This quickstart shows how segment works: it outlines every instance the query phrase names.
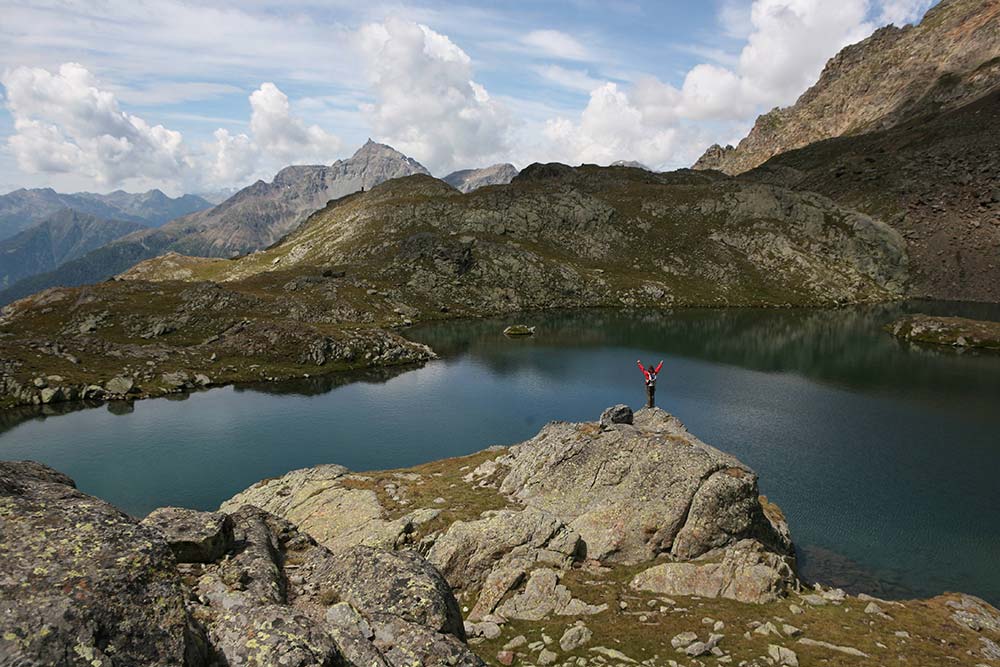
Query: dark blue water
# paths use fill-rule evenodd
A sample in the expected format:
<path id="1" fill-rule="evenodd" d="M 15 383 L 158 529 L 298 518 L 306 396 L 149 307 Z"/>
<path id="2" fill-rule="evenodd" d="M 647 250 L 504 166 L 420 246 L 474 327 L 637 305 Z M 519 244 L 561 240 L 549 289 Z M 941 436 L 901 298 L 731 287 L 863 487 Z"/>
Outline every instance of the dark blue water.
<path id="1" fill-rule="evenodd" d="M 892 596 L 928 595 L 959 589 L 1000 603 L 1000 356 L 903 345 L 879 328 L 903 310 L 950 312 L 1000 319 L 996 307 L 926 304 L 831 311 L 730 310 L 658 312 L 585 311 L 520 317 L 538 328 L 535 338 L 508 340 L 499 333 L 506 321 L 453 322 L 413 330 L 409 334 L 432 345 L 443 357 L 422 368 L 257 387 L 216 389 L 179 400 L 138 401 L 131 412 L 120 404 L 27 420 L 10 414 L 0 438 L 0 458 L 36 458 L 73 476 L 81 488 L 138 515 L 165 504 L 209 508 L 256 481 L 300 467 L 335 461 L 357 470 L 398 467 L 527 439 L 549 419 L 594 420 L 603 408 L 618 401 L 640 406 L 644 391 L 634 359 L 667 360 L 656 394 L 660 405 L 679 416 L 701 439 L 736 455 L 759 473 L 761 490 L 784 509 L 800 551 L 804 574 L 851 588 Z"/>

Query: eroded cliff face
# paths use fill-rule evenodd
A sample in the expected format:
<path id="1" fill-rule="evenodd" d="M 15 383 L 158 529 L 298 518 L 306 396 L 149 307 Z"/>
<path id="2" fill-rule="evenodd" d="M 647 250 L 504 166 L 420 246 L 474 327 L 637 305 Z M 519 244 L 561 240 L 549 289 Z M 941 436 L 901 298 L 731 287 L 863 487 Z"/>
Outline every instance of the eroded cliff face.
<path id="1" fill-rule="evenodd" d="M 711 146 L 693 167 L 697 169 L 714 169 L 730 174 L 740 174 L 760 165 L 771 157 L 825 139 L 887 129 L 926 115 L 956 109 L 983 96 L 1000 86 L 1000 3 L 996 0 L 944 0 L 931 9 L 917 26 L 886 26 L 859 43 L 846 47 L 828 62 L 819 80 L 790 107 L 778 108 L 758 118 L 752 131 L 735 147 Z"/>
<path id="2" fill-rule="evenodd" d="M 528 442 L 401 470 L 354 473 L 334 464 L 302 469 L 254 485 L 223 504 L 219 512 L 161 507 L 140 522 L 73 488 L 71 479 L 37 463 L 0 461 L 0 664 L 122 664 L 164 665 L 361 666 L 524 664 L 667 666 L 700 658 L 751 665 L 856 664 L 859 659 L 926 664 L 976 664 L 1000 658 L 1000 612 L 973 596 L 955 595 L 903 604 L 818 586 L 807 588 L 796 578 L 790 534 L 780 509 L 758 495 L 756 474 L 738 460 L 700 441 L 662 410 L 613 407 L 596 422 L 549 424 Z"/>

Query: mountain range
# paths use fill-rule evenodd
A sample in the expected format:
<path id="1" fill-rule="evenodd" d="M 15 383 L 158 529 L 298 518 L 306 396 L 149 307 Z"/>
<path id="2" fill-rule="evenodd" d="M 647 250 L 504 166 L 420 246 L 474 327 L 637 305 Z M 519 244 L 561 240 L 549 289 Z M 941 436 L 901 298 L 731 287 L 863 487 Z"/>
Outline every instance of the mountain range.
<path id="1" fill-rule="evenodd" d="M 0 240 L 10 237 L 44 220 L 62 209 L 70 209 L 104 219 L 133 222 L 150 227 L 157 227 L 175 218 L 212 207 L 211 203 L 195 195 L 185 195 L 175 198 L 169 197 L 157 189 L 141 193 L 128 193 L 120 190 L 107 194 L 88 193 L 61 194 L 50 188 L 28 189 L 23 188 L 0 196 Z"/>
<path id="2" fill-rule="evenodd" d="M 1000 151 L 996 96 L 1000 86 L 1000 0 L 942 0 L 916 26 L 882 28 L 861 42 L 847 47 L 830 60 L 816 83 L 790 107 L 761 115 L 750 134 L 735 147 L 712 146 L 693 167 L 699 170 L 717 170 L 744 179 L 822 194 L 894 226 L 904 237 L 912 266 L 908 295 L 948 299 L 1000 301 L 1000 203 L 998 155 Z M 0 305 L 53 285 L 77 285 L 106 279 L 145 259 L 165 253 L 213 257 L 232 257 L 261 250 L 279 241 L 327 203 L 394 178 L 429 173 L 422 165 L 389 147 L 370 140 L 351 157 L 328 166 L 291 166 L 279 172 L 270 183 L 258 181 L 215 206 L 182 216 L 157 229 L 140 230 L 106 244 L 45 273 L 28 277 L 0 292 Z M 442 180 L 465 194 L 483 186 L 509 183 L 518 173 L 512 165 L 500 164 L 451 173 Z M 91 212 L 96 216 L 132 221 L 142 209 L 119 201 L 125 193 L 99 195 L 71 195 L 94 207 L 115 207 L 116 215 Z M 7 196 L 11 201 L 60 197 L 51 191 L 19 191 Z M 641 163 L 620 161 L 614 165 L 646 169 Z M 31 208 L 51 214 L 43 205 Z M 0 224 L 5 212 L 0 200 Z"/>
<path id="3" fill-rule="evenodd" d="M 424 173 L 402 177 L 330 202 L 272 247 L 236 258 L 188 256 L 170 253 L 142 262 L 112 280 L 82 287 L 50 289 L 8 305 L 0 318 L 0 358 L 6 360 L 7 379 L 0 384 L 0 401 L 32 401 L 37 393 L 31 379 L 54 374 L 83 388 L 122 374 L 133 374 L 145 393 L 159 394 L 163 373 L 202 373 L 216 383 L 282 377 L 361 366 L 376 358 L 398 363 L 416 360 L 414 347 L 390 329 L 440 317 L 478 317 L 534 310 L 583 307 L 778 306 L 823 306 L 891 300 L 902 296 L 908 275 L 903 239 L 887 225 L 815 194 L 706 172 L 655 173 L 633 168 L 534 164 L 508 183 L 465 193 Z"/>
<path id="4" fill-rule="evenodd" d="M 26 278 L 0 292 L 0 305 L 55 285 L 70 286 L 98 282 L 127 269 L 140 261 L 168 252 L 215 257 L 231 257 L 267 247 L 298 226 L 308 215 L 321 208 L 328 202 L 400 176 L 429 173 L 421 164 L 388 146 L 368 140 L 351 158 L 326 166 L 291 166 L 281 170 L 270 183 L 259 181 L 239 191 L 219 205 L 180 217 L 158 228 L 141 230 L 95 249 L 48 272 Z"/>

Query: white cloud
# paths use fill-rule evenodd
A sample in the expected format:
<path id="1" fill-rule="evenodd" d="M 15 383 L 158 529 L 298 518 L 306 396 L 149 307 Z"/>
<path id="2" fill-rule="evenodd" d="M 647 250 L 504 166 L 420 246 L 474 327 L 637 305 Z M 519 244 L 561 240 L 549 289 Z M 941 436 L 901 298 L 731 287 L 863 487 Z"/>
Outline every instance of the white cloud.
<path id="1" fill-rule="evenodd" d="M 207 157 L 202 187 L 210 188 L 214 187 L 221 188 L 236 184 L 243 184 L 255 175 L 259 158 L 259 149 L 246 134 L 231 135 L 228 130 L 221 128 L 213 132 L 215 141 L 205 147 Z"/>
<path id="2" fill-rule="evenodd" d="M 587 50 L 577 39 L 561 31 L 547 29 L 549 30 L 534 30 L 523 36 L 521 40 L 524 45 L 536 50 L 539 54 L 569 60 L 584 60 L 588 58 Z"/>
<path id="3" fill-rule="evenodd" d="M 870 34 L 875 27 L 866 21 L 868 0 L 755 0 L 751 12 L 753 30 L 741 54 L 737 75 L 741 76 L 744 98 L 759 104 L 785 105 L 794 101 L 797 96 L 816 80 L 826 61 L 842 48 Z"/>
<path id="4" fill-rule="evenodd" d="M 624 88 L 608 82 L 593 89 L 587 106 L 575 122 L 562 117 L 550 120 L 544 131 L 555 152 L 572 162 L 588 161 L 607 162 L 616 159 L 636 159 L 653 166 L 676 164 L 679 156 L 691 154 L 692 136 L 702 140 L 713 131 L 729 134 L 735 126 L 744 126 L 756 113 L 774 106 L 791 104 L 809 85 L 815 82 L 827 60 L 841 48 L 868 35 L 874 26 L 866 20 L 871 8 L 868 0 L 754 0 L 751 6 L 730 1 L 723 5 L 718 18 L 727 36 L 745 35 L 746 42 L 736 62 L 696 65 L 687 72 L 679 89 L 652 77 L 644 77 Z M 923 0 L 887 0 L 887 4 L 909 5 L 926 4 Z"/>
<path id="5" fill-rule="evenodd" d="M 256 145 L 270 158 L 284 164 L 295 162 L 311 162 L 328 163 L 333 161 L 341 147 L 341 140 L 316 125 L 306 126 L 304 122 L 292 115 L 287 96 L 272 83 L 266 82 L 251 94 L 249 99 L 252 110 L 250 125 Z"/>
<path id="6" fill-rule="evenodd" d="M 602 85 L 601 81 L 590 76 L 587 71 L 568 68 L 552 64 L 540 66 L 534 66 L 533 70 L 541 77 L 564 88 L 589 92 Z"/>
<path id="7" fill-rule="evenodd" d="M 154 183 L 172 190 L 227 186 L 242 183 L 252 175 L 264 175 L 290 163 L 332 162 L 341 146 L 340 139 L 315 125 L 307 125 L 293 114 L 287 96 L 272 83 L 265 83 L 250 95 L 250 133 L 233 134 L 221 128 L 214 133 L 214 141 L 194 152 L 180 132 L 150 123 L 121 109 L 116 95 L 101 86 L 87 69 L 77 63 L 65 63 L 54 73 L 41 68 L 20 67 L 6 72 L 1 79 L 6 90 L 5 103 L 14 120 L 14 133 L 8 137 L 8 144 L 22 172 L 48 174 L 75 174 L 104 188 Z"/>
<path id="8" fill-rule="evenodd" d="M 490 97 L 485 88 L 472 80 L 471 58 L 446 37 L 423 25 L 393 18 L 384 22 L 365 25 L 359 32 L 358 43 L 367 63 L 371 84 L 376 102 L 362 107 L 376 137 L 420 161 L 436 173 L 495 161 L 506 153 L 510 118 L 504 106 Z"/>
<path id="9" fill-rule="evenodd" d="M 614 83 L 606 83 L 592 92 L 589 102 L 578 123 L 574 123 L 564 118 L 553 119 L 546 124 L 544 131 L 546 139 L 551 143 L 550 150 L 558 159 L 572 163 L 588 162 L 606 164 L 619 159 L 636 159 L 643 162 L 660 163 L 664 155 L 668 155 L 673 151 L 677 134 L 676 128 L 647 122 L 642 108 Z"/>
<path id="10" fill-rule="evenodd" d="M 718 11 L 718 22 L 726 36 L 735 39 L 745 39 L 753 30 L 751 19 L 751 4 L 743 0 L 726 0 L 720 7 Z"/>
<path id="11" fill-rule="evenodd" d="M 740 77 L 727 68 L 706 64 L 694 66 L 685 76 L 677 111 L 678 115 L 686 118 L 701 119 L 741 117 L 752 111 L 752 106 L 748 105 L 742 92 L 743 84 Z"/>
<path id="12" fill-rule="evenodd" d="M 151 125 L 142 119 L 121 110 L 114 95 L 99 88 L 90 72 L 77 63 L 66 63 L 54 74 L 45 69 L 22 67 L 6 72 L 1 80 L 6 90 L 6 105 L 14 119 L 15 133 L 8 141 L 21 169 L 30 172 L 73 172 L 85 175 L 103 186 L 116 185 L 138 174 L 154 179 L 179 180 L 194 164 L 183 143 L 181 134 L 158 125 Z"/>

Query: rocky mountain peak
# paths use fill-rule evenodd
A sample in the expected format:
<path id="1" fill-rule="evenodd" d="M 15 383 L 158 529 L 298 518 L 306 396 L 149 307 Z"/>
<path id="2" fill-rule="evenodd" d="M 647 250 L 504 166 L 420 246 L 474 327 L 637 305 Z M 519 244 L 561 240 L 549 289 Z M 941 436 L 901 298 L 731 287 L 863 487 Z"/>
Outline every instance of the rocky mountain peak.
<path id="1" fill-rule="evenodd" d="M 410 158 L 387 144 L 378 143 L 369 138 L 352 156 L 348 161 L 365 161 L 370 162 L 374 160 L 397 160 L 413 165 L 418 165 L 423 171 L 427 172 L 417 161 Z"/>
<path id="2" fill-rule="evenodd" d="M 791 106 L 773 110 L 759 117 L 750 133 L 732 150 L 713 145 L 694 165 L 695 169 L 717 169 L 733 175 L 748 171 L 776 155 L 826 139 L 887 129 L 928 114 L 956 109 L 986 95 L 1000 86 L 1000 0 L 945 0 L 929 11 L 918 25 L 900 28 L 886 25 L 861 42 L 844 48 L 828 62 L 818 81 Z"/>
<path id="3" fill-rule="evenodd" d="M 460 170 L 445 176 L 442 180 L 459 190 L 466 193 L 485 186 L 507 184 L 520 172 L 510 163 L 499 163 L 484 168 Z"/>

